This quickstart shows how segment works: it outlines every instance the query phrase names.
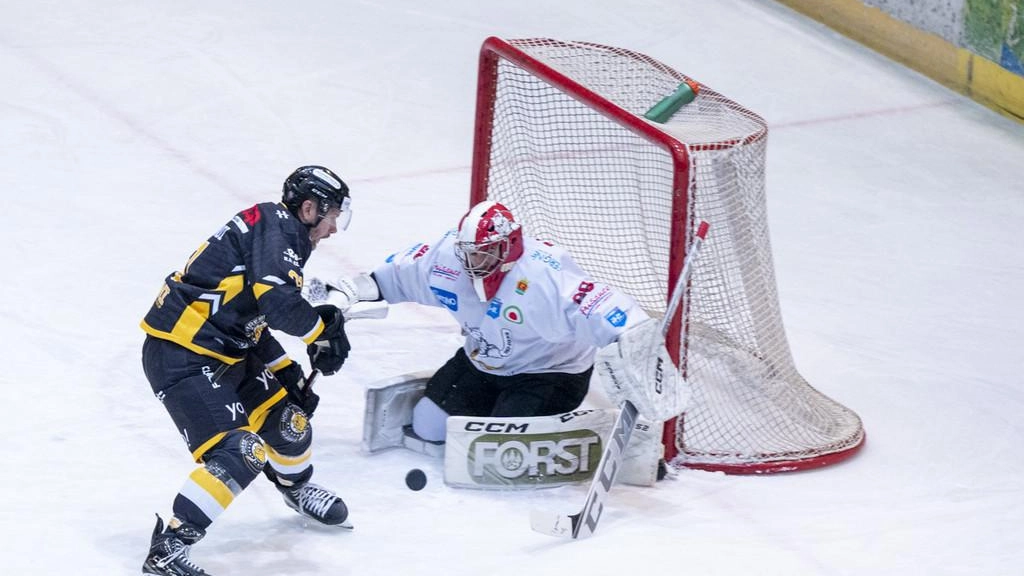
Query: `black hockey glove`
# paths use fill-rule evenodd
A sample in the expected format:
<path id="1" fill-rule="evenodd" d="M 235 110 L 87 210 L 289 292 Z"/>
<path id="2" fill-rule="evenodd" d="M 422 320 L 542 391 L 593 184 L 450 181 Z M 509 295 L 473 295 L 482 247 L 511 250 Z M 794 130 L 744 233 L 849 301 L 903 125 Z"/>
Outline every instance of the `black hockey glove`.
<path id="1" fill-rule="evenodd" d="M 319 402 L 320 398 L 312 389 L 304 375 L 300 364 L 293 363 L 273 374 L 285 389 L 289 401 L 302 409 L 307 417 L 311 418 Z"/>
<path id="2" fill-rule="evenodd" d="M 314 307 L 325 324 L 325 328 L 315 341 L 306 348 L 313 368 L 319 370 L 325 375 L 331 375 L 337 372 L 343 365 L 351 348 L 344 329 L 344 318 L 340 310 L 332 305 L 321 305 Z"/>

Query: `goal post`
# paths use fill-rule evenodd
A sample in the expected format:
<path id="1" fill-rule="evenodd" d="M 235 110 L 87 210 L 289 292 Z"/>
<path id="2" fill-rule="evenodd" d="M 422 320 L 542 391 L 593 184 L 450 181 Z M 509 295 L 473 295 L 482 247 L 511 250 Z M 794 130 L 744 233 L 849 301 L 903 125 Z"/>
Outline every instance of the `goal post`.
<path id="1" fill-rule="evenodd" d="M 651 316 L 661 318 L 700 219 L 710 222 L 711 230 L 666 338 L 668 349 L 695 391 L 688 412 L 664 424 L 666 458 L 676 465 L 735 473 L 761 473 L 814 468 L 847 458 L 862 446 L 865 434 L 858 415 L 811 387 L 797 371 L 789 350 L 779 308 L 768 233 L 765 194 L 766 124 L 760 117 L 714 90 L 645 55 L 633 51 L 590 43 L 539 39 L 506 40 L 493 37 L 484 41 L 480 54 L 470 203 L 490 198 L 507 204 L 531 235 L 564 245 L 590 275 L 630 293 Z M 684 84 L 700 89 L 694 100 L 652 121 L 643 116 Z"/>

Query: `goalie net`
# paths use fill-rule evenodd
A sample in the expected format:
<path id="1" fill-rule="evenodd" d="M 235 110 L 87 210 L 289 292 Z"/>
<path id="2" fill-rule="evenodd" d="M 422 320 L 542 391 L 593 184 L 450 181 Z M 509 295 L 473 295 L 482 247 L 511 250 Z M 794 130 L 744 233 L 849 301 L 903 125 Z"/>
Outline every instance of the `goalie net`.
<path id="1" fill-rule="evenodd" d="M 761 118 L 702 84 L 697 99 L 683 106 L 662 125 L 643 119 L 643 114 L 678 87 L 686 77 L 657 61 L 636 52 L 588 43 L 538 39 L 506 40 L 489 37 L 481 48 L 471 203 L 488 198 L 504 202 L 523 223 L 528 234 L 566 246 L 588 273 L 633 295 L 652 317 L 661 317 L 694 234 L 694 222 L 701 218 L 711 223 L 711 231 L 693 270 L 685 302 L 671 325 L 666 343 L 695 393 L 687 413 L 665 424 L 666 458 L 678 465 L 737 473 L 788 471 L 825 465 L 852 455 L 865 440 L 861 421 L 855 413 L 814 389 L 798 373 L 790 353 L 778 304 L 767 222 L 765 194 L 766 125 Z"/>

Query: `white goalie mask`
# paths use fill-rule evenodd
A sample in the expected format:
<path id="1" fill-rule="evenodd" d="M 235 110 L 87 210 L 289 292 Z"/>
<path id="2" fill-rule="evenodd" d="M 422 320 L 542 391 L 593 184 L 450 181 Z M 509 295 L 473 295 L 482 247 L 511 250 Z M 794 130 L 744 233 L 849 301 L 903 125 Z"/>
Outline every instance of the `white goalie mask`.
<path id="1" fill-rule="evenodd" d="M 491 201 L 485 201 L 474 206 L 469 210 L 460 223 L 455 246 L 455 252 L 467 274 L 474 279 L 488 278 L 498 271 L 507 271 L 510 265 L 522 255 L 523 249 L 522 232 L 520 224 L 516 222 L 511 212 L 502 204 Z"/>

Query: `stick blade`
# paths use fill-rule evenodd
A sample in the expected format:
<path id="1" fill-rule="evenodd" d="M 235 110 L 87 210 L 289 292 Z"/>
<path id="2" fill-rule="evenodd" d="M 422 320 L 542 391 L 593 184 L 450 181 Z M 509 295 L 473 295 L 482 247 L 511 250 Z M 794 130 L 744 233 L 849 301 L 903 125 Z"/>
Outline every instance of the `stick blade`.
<path id="1" fill-rule="evenodd" d="M 534 531 L 554 537 L 575 538 L 574 529 L 579 519 L 579 515 L 567 515 L 538 510 L 532 510 L 530 514 L 530 519 L 531 527 Z"/>

